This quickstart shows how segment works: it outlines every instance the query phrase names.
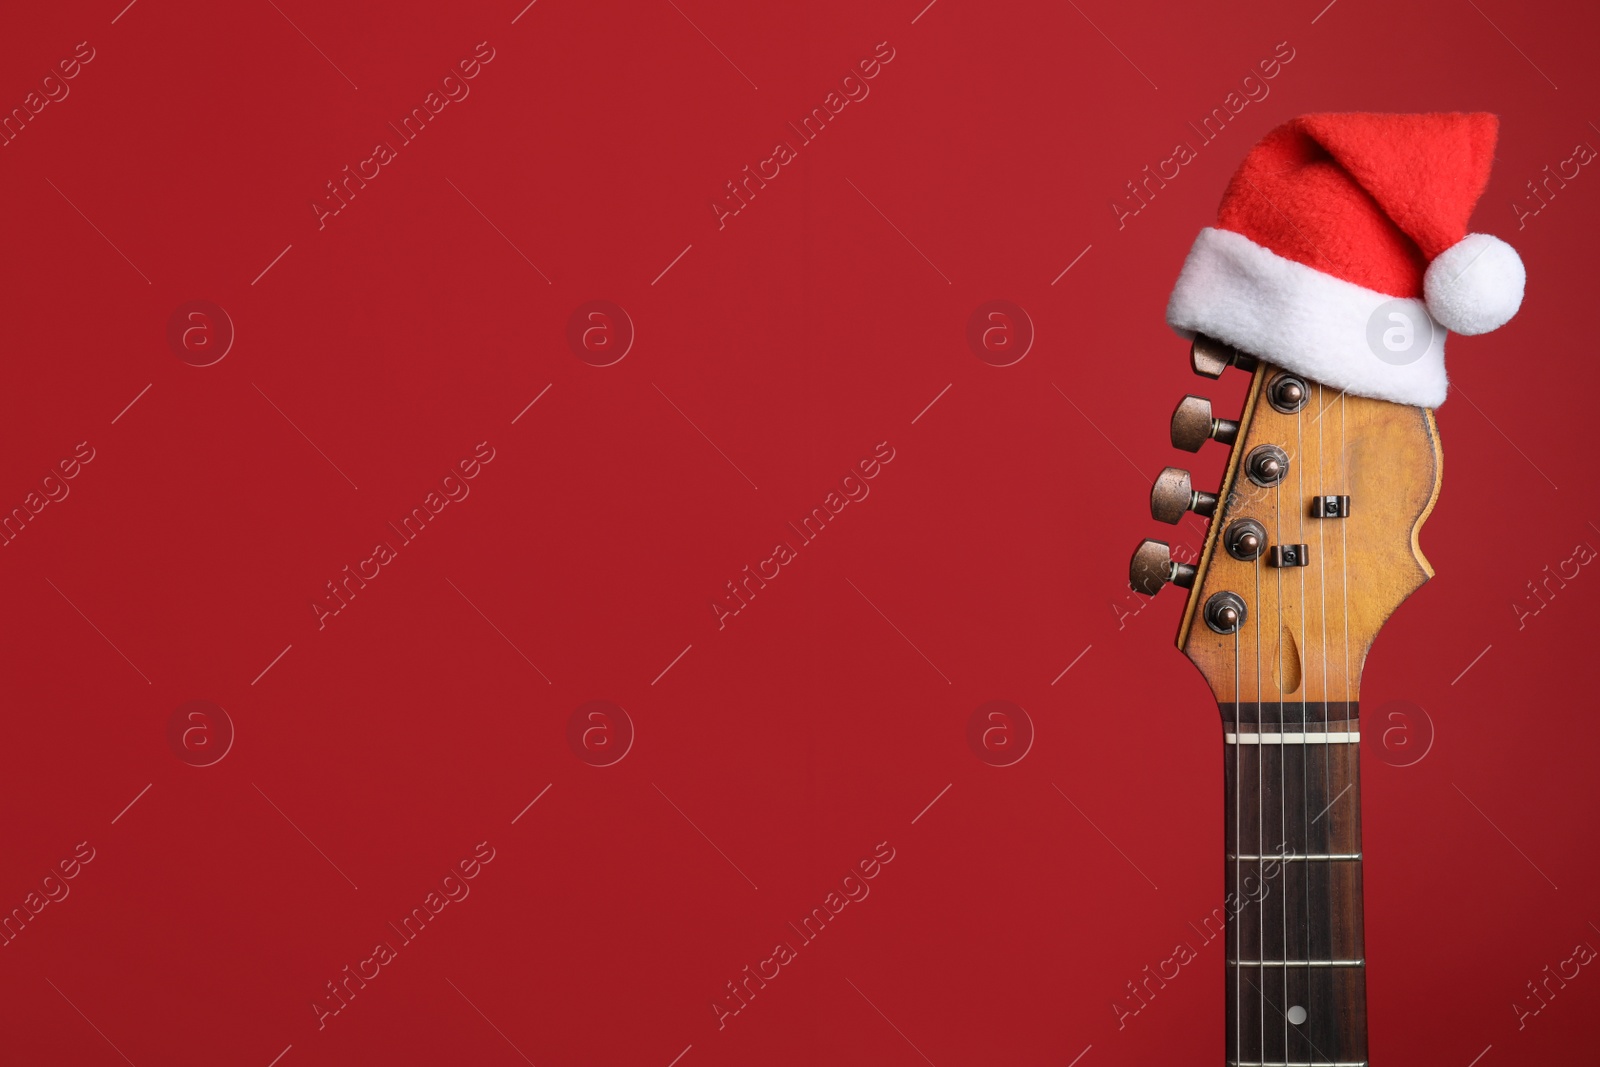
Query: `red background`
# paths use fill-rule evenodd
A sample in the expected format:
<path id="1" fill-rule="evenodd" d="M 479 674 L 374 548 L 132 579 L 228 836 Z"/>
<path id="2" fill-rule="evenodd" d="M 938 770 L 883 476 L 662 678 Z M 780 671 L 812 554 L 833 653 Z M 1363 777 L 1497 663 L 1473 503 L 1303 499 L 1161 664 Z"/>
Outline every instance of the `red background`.
<path id="1" fill-rule="evenodd" d="M 1520 1029 L 1512 1004 L 1580 942 L 1600 945 L 1592 677 L 1600 583 L 1585 570 L 1519 630 L 1514 601 L 1581 542 L 1600 546 L 1589 433 L 1597 379 L 1587 329 L 1600 180 L 1585 169 L 1519 231 L 1512 202 L 1594 128 L 1596 14 L 1566 5 L 1473 2 L 982 5 L 959 0 L 769 5 L 710 0 L 367 5 L 95 0 L 10 12 L 0 42 L 0 106 L 10 110 L 85 39 L 96 56 L 0 155 L 8 225 L 0 505 L 9 512 L 82 440 L 96 456 L 0 555 L 6 739 L 0 761 L 0 906 L 14 908 L 83 840 L 96 856 L 0 955 L 0 1058 L 24 1064 L 920 1064 L 1216 1063 L 1222 1056 L 1222 953 L 1213 944 L 1120 1030 L 1111 1004 L 1221 902 L 1219 720 L 1202 681 L 1170 643 L 1183 598 L 1170 590 L 1143 609 L 1124 581 L 1155 470 L 1187 459 L 1164 440 L 1171 403 L 1195 390 L 1236 411 L 1245 377 L 1197 382 L 1161 311 L 1183 255 L 1247 147 L 1280 121 L 1309 110 L 1493 110 L 1504 118 L 1495 172 L 1474 223 L 1519 247 L 1531 281 L 1522 315 L 1495 335 L 1451 341 L 1443 495 L 1421 538 L 1438 575 L 1387 626 L 1364 679 L 1369 738 L 1385 703 L 1412 701 L 1411 730 L 1434 738 L 1420 763 L 1369 742 L 1364 752 L 1371 1041 L 1378 1063 L 1539 1063 L 1593 1047 L 1600 978 L 1584 971 Z M 896 451 L 870 489 L 719 632 L 710 602 L 883 440 Z M 496 454 L 457 502 L 320 631 L 309 604 L 483 440 Z M 884 40 L 895 50 L 870 89 L 720 231 L 709 203 Z M 496 56 L 452 105 L 320 231 L 309 204 L 483 40 Z M 720 1031 L 710 1004 L 883 841 L 895 851 L 870 888 Z M 1122 230 L 1108 202 L 1287 40 L 1295 59 Z M 312 1003 L 482 840 L 496 858 L 320 1032 Z M 1038 334 L 1025 359 L 999 369 L 967 347 L 967 318 L 990 298 L 1024 307 Z M 224 360 L 203 369 L 179 360 L 165 334 L 176 307 L 199 298 L 224 308 L 238 335 Z M 638 335 L 624 360 L 597 369 L 568 348 L 568 316 L 595 298 L 624 307 Z M 968 718 L 994 698 L 1026 707 L 1037 736 L 1025 759 L 997 769 L 968 748 Z M 621 763 L 590 767 L 567 742 L 572 709 L 597 698 L 625 707 L 637 737 Z M 222 762 L 191 767 L 167 740 L 173 710 L 194 699 L 225 707 L 237 736 Z M 1189 462 L 1203 486 L 1220 477 L 1223 449 Z"/>

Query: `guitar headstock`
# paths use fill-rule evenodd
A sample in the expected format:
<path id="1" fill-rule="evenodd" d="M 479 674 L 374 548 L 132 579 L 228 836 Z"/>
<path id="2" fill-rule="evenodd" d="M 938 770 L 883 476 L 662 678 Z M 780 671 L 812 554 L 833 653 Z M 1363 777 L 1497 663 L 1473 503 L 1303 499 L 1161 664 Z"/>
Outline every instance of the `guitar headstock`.
<path id="1" fill-rule="evenodd" d="M 1207 439 L 1233 446 L 1224 480 L 1216 495 L 1193 489 L 1185 471 L 1170 467 L 1156 479 L 1151 504 L 1153 517 L 1175 524 L 1189 509 L 1212 520 L 1197 564 L 1172 562 L 1165 543 L 1147 540 L 1135 552 L 1129 571 L 1133 589 L 1150 596 L 1169 581 L 1192 589 L 1176 643 L 1207 679 L 1219 702 L 1356 702 L 1362 665 L 1379 629 L 1404 599 L 1433 575 L 1416 537 L 1439 492 L 1442 459 L 1432 411 L 1344 393 L 1268 364 L 1205 337 L 1197 337 L 1191 354 L 1195 373 L 1215 379 L 1232 366 L 1254 374 L 1239 420 L 1213 419 L 1208 401 L 1190 396 L 1179 403 L 1172 422 L 1173 445 L 1196 452 Z"/>

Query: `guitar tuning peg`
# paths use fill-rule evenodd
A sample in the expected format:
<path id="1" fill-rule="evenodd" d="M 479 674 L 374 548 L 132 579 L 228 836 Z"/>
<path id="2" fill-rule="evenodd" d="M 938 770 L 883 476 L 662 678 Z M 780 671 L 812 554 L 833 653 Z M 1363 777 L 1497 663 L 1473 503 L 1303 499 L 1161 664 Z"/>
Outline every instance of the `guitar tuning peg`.
<path id="1" fill-rule="evenodd" d="M 1193 489 L 1189 472 L 1173 467 L 1167 467 L 1158 476 L 1153 485 L 1151 493 L 1151 515 L 1156 519 L 1173 525 L 1181 520 L 1185 512 L 1192 510 L 1203 517 L 1210 517 L 1215 511 L 1218 501 L 1217 495 Z"/>
<path id="2" fill-rule="evenodd" d="M 1175 562 L 1171 558 L 1169 546 L 1163 542 L 1145 539 L 1136 549 L 1130 562 L 1129 576 L 1130 586 L 1139 593 L 1152 596 L 1169 582 L 1184 588 L 1192 588 L 1198 572 L 1193 565 Z"/>
<path id="3" fill-rule="evenodd" d="M 1214 439 L 1225 445 L 1233 445 L 1240 426 L 1236 421 L 1213 418 L 1209 399 L 1190 394 L 1183 397 L 1172 414 L 1170 433 L 1172 443 L 1175 447 L 1192 452 L 1197 452 L 1206 440 Z"/>
<path id="4" fill-rule="evenodd" d="M 1197 333 L 1191 348 L 1191 363 L 1193 371 L 1198 375 L 1213 379 L 1219 378 L 1228 367 L 1233 366 L 1248 372 L 1253 371 L 1257 364 L 1256 358 L 1222 342 Z"/>

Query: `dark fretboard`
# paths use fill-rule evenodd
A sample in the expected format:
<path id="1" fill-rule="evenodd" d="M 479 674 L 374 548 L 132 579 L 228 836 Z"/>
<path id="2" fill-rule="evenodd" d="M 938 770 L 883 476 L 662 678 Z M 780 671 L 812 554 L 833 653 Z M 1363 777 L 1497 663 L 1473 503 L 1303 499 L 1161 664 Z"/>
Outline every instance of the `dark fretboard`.
<path id="1" fill-rule="evenodd" d="M 1225 736 L 1227 1062 L 1231 1065 L 1363 1065 L 1367 1064 L 1365 973 L 1363 946 L 1358 724 L 1356 703 L 1252 703 L 1222 705 Z"/>

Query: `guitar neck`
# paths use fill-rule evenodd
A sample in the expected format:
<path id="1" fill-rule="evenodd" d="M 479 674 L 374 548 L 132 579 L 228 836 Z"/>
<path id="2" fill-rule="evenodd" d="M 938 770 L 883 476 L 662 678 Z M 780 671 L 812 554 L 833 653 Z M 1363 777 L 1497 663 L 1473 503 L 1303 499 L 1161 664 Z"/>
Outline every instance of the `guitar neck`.
<path id="1" fill-rule="evenodd" d="M 1214 494 L 1195 489 L 1186 471 L 1165 469 L 1152 489 L 1152 517 L 1174 523 L 1191 510 L 1212 519 L 1198 563 L 1175 561 L 1165 543 L 1146 539 L 1135 552 L 1128 571 L 1132 588 L 1151 594 L 1168 582 L 1191 588 L 1177 643 L 1204 676 L 1221 709 L 1224 729 L 1226 906 L 1215 915 L 1227 936 L 1227 1062 L 1238 1067 L 1366 1067 L 1367 1038 L 1360 818 L 1358 688 L 1363 664 L 1378 632 L 1399 604 L 1433 575 L 1416 538 L 1439 493 L 1441 456 L 1431 411 L 1347 393 L 1252 359 L 1254 377 L 1238 422 L 1214 419 L 1203 398 L 1186 397 L 1173 416 L 1173 443 L 1192 448 L 1213 438 L 1233 445 L 1224 479 Z M 1197 336 L 1192 356 L 1197 373 L 1222 373 L 1241 353 Z"/>
<path id="2" fill-rule="evenodd" d="M 1227 1063 L 1239 1067 L 1336 1064 L 1364 1067 L 1367 1061 L 1357 704 L 1353 702 L 1226 703 L 1221 706 L 1224 727 L 1227 996 Z"/>

